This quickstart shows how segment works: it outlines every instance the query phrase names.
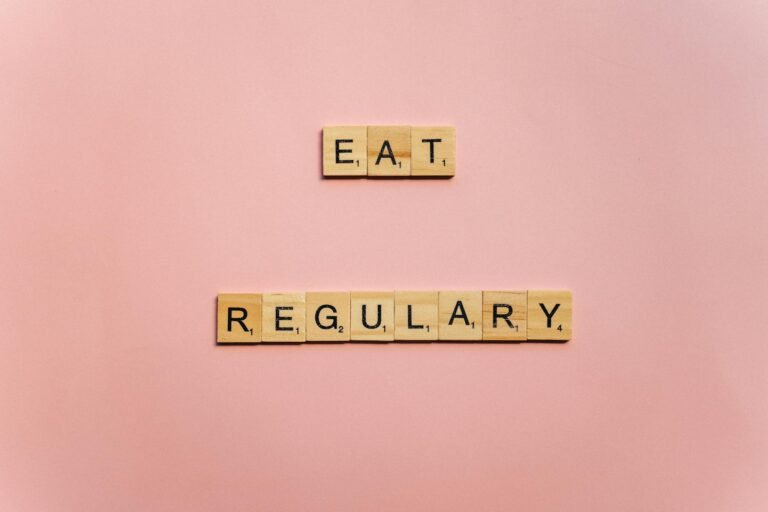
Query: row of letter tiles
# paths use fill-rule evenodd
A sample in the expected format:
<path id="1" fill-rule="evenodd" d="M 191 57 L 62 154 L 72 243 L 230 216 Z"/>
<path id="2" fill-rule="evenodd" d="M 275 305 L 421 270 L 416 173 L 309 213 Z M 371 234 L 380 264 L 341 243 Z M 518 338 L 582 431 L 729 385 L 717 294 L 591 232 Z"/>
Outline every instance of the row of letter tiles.
<path id="1" fill-rule="evenodd" d="M 323 128 L 323 176 L 338 177 L 372 176 L 379 177 L 452 177 L 455 173 L 455 128 L 447 126 L 331 126 Z"/>
<path id="2" fill-rule="evenodd" d="M 568 341 L 572 332 L 572 296 L 570 291 L 530 290 L 522 291 L 402 291 L 275 293 L 253 294 L 219 294 L 217 311 L 217 339 L 218 343 L 305 342 L 361 342 L 424 341 L 472 341 L 515 342 L 531 340 Z"/>

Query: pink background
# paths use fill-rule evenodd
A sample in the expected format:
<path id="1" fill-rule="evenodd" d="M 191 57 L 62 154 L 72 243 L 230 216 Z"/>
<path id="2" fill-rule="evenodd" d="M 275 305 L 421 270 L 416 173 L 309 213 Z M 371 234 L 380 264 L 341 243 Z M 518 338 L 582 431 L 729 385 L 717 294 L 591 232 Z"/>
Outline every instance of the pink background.
<path id="1" fill-rule="evenodd" d="M 768 352 L 765 328 L 768 248 L 768 8 L 764 2 L 584 2 L 205 2 L 199 1 L 73 2 L 5 0 L 0 12 L 0 510 L 463 511 L 765 511 L 768 504 Z M 575 300 L 575 339 L 566 345 L 394 344 L 217 347 L 214 343 L 217 292 L 370 289 L 572 288 Z M 451 181 L 321 180 L 319 129 L 336 124 L 454 124 L 458 134 L 458 175 Z"/>

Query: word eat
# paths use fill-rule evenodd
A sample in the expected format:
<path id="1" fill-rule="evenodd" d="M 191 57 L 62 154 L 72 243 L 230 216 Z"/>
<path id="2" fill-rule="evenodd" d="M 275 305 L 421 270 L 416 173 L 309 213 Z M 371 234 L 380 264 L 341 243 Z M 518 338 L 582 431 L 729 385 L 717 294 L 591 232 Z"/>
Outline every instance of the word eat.
<path id="1" fill-rule="evenodd" d="M 330 177 L 359 177 L 363 176 L 380 177 L 452 177 L 455 173 L 455 128 L 447 126 L 328 126 L 323 129 L 323 175 Z"/>

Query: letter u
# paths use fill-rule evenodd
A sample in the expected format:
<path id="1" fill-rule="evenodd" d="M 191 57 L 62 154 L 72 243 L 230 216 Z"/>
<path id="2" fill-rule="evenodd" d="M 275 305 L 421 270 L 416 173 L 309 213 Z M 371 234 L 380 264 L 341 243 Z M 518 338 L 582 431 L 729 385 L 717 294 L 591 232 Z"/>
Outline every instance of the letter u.
<path id="1" fill-rule="evenodd" d="M 362 323 L 365 328 L 370 329 L 376 329 L 380 327 L 382 320 L 382 305 L 380 304 L 377 305 L 377 320 L 375 325 L 370 325 L 367 321 L 367 316 L 366 312 L 368 307 L 364 304 L 362 306 Z"/>

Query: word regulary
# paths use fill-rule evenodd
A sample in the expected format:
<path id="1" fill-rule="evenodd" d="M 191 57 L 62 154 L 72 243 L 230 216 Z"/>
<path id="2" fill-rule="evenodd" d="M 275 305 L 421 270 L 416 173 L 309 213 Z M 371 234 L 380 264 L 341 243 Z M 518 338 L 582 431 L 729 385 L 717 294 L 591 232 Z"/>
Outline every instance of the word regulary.
<path id="1" fill-rule="evenodd" d="M 329 177 L 454 177 L 456 167 L 455 154 L 455 128 L 448 126 L 326 126 L 323 130 L 323 175 Z"/>
<path id="2" fill-rule="evenodd" d="M 300 342 L 433 341 L 518 341 L 535 340 L 568 341 L 572 332 L 572 296 L 570 291 L 555 291 L 529 290 L 525 291 L 427 291 L 331 292 L 241 294 L 219 294 L 217 311 L 217 342 L 222 343 Z"/>

